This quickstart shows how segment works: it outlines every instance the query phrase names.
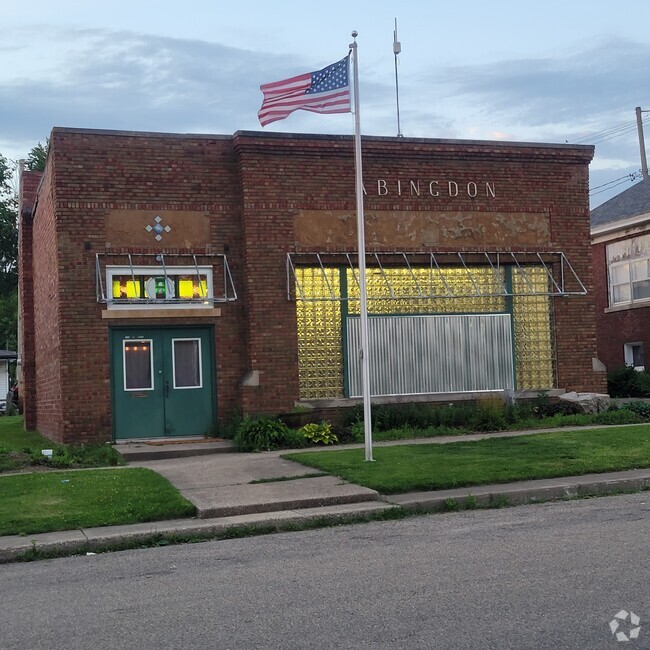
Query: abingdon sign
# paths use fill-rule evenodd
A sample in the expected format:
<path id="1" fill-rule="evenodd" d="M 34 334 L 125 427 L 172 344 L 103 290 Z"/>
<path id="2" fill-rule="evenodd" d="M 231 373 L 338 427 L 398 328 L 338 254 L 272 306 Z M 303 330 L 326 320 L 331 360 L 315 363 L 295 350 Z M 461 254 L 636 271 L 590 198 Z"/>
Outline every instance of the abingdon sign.
<path id="1" fill-rule="evenodd" d="M 472 181 L 461 183 L 451 180 L 440 181 L 436 180 L 404 180 L 398 179 L 393 181 L 380 178 L 374 184 L 370 185 L 371 191 L 375 196 L 411 196 L 415 197 L 426 196 L 436 197 L 443 196 L 453 197 L 464 196 L 472 198 L 477 197 L 496 198 L 495 182 L 476 182 Z M 363 189 L 364 195 L 368 196 L 369 193 L 365 183 Z"/>

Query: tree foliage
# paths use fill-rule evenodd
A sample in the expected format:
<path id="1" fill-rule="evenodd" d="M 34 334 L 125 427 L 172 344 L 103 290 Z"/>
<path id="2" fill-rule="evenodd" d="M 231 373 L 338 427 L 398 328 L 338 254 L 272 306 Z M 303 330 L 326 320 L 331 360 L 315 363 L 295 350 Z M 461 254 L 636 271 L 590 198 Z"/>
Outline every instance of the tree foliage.
<path id="1" fill-rule="evenodd" d="M 46 140 L 45 146 L 39 142 L 35 147 L 33 147 L 28 156 L 26 162 L 26 168 L 30 171 L 44 171 L 49 148 L 49 140 Z"/>
<path id="2" fill-rule="evenodd" d="M 18 239 L 17 223 L 18 215 L 18 199 L 12 187 L 13 169 L 6 157 L 0 154 L 0 348 L 12 350 L 17 350 L 18 295 L 18 275 L 17 271 Z M 29 153 L 26 162 L 26 169 L 30 171 L 43 171 L 46 163 L 49 143 L 46 139 L 45 146 L 39 142 Z"/>
<path id="3" fill-rule="evenodd" d="M 7 159 L 0 154 L 0 348 L 16 350 L 17 332 L 17 248 L 18 244 L 17 225 L 17 199 L 11 185 L 12 170 Z"/>

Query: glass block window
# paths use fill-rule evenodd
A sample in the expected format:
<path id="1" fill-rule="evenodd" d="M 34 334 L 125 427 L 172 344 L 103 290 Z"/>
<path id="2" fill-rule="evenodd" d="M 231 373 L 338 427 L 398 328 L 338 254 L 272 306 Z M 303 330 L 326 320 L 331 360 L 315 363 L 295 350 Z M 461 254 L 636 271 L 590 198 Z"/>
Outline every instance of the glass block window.
<path id="1" fill-rule="evenodd" d="M 327 300 L 313 301 L 296 299 L 298 339 L 300 396 L 303 399 L 334 398 L 344 397 L 344 384 L 341 301 L 337 300 Z M 297 267 L 296 278 L 304 297 L 329 295 L 331 289 L 336 297 L 340 298 L 340 275 L 338 269 L 325 269 L 325 275 L 329 283 L 328 287 L 320 268 L 307 268 Z"/>
<path id="2" fill-rule="evenodd" d="M 514 339 L 516 366 L 516 381 L 518 390 L 535 390 L 552 388 L 555 384 L 555 358 L 552 334 L 553 330 L 550 296 L 519 296 L 515 294 L 530 292 L 529 282 L 536 291 L 544 292 L 548 290 L 548 276 L 543 267 L 525 267 L 528 283 L 517 268 L 512 269 L 513 303 Z"/>
<path id="3" fill-rule="evenodd" d="M 366 279 L 368 297 L 368 312 L 372 314 L 475 313 L 504 312 L 506 308 L 505 296 L 492 295 L 470 296 L 477 291 L 482 294 L 498 294 L 501 290 L 492 268 L 474 267 L 470 269 L 476 288 L 464 268 L 451 267 L 442 269 L 444 276 L 444 283 L 438 271 L 424 268 L 410 270 L 402 268 L 384 269 L 383 275 L 381 269 L 367 268 Z M 347 281 L 349 301 L 349 312 L 356 314 L 360 313 L 359 289 L 352 270 L 347 269 Z M 465 295 L 469 297 L 448 298 L 444 297 L 426 298 L 417 298 L 417 288 L 413 278 L 414 276 L 423 293 L 445 295 L 449 290 L 456 295 Z M 402 296 L 412 294 L 413 298 L 402 298 L 390 299 L 389 283 L 395 293 Z M 504 283 L 503 273 L 500 281 Z"/>
<path id="4" fill-rule="evenodd" d="M 531 390 L 547 389 L 555 386 L 555 367 L 551 302 L 548 296 L 516 296 L 532 291 L 547 292 L 549 279 L 543 267 L 526 267 L 527 282 L 519 269 L 512 268 L 512 286 L 515 296 L 510 299 L 502 295 L 488 295 L 451 298 L 418 298 L 413 279 L 414 274 L 423 293 L 447 293 L 438 271 L 431 273 L 430 269 L 407 269 L 401 268 L 383 269 L 394 291 L 406 297 L 391 299 L 382 270 L 367 268 L 368 310 L 370 314 L 387 314 L 504 313 L 508 311 L 508 300 L 512 301 L 517 388 Z M 343 318 L 346 312 L 352 315 L 359 315 L 359 290 L 351 269 L 325 269 L 325 277 L 321 268 L 297 267 L 295 271 L 300 290 L 296 290 L 300 389 L 301 399 L 335 398 L 344 396 L 344 359 L 342 337 Z M 472 294 L 475 288 L 464 268 L 452 267 L 443 269 L 445 281 L 455 294 Z M 472 278 L 481 293 L 500 293 L 501 288 L 491 268 L 471 267 Z M 341 300 L 341 276 L 347 289 L 348 301 Z M 332 294 L 335 300 L 308 300 Z M 506 278 L 502 268 L 501 282 L 505 284 Z"/>

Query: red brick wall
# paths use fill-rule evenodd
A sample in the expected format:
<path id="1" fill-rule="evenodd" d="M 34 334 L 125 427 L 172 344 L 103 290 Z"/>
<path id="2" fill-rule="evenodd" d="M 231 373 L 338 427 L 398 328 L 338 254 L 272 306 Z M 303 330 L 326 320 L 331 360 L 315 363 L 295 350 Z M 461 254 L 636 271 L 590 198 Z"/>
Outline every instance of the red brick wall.
<path id="1" fill-rule="evenodd" d="M 295 304 L 286 299 L 286 253 L 295 250 L 293 223 L 297 210 L 355 210 L 354 145 L 350 137 L 238 133 L 234 137 L 166 135 L 55 129 L 50 140 L 52 155 L 34 219 L 34 336 L 37 373 L 37 427 L 46 434 L 67 441 L 101 441 L 111 437 L 109 327 L 191 324 L 191 319 L 102 320 L 95 294 L 95 253 L 107 253 L 104 220 L 110 210 L 197 210 L 210 214 L 212 235 L 204 251 L 227 252 L 240 301 L 222 305 L 222 317 L 214 319 L 219 416 L 239 408 L 249 412 L 277 412 L 290 409 L 299 396 Z M 495 184 L 497 197 L 487 204 L 481 197 L 379 197 L 368 192 L 366 210 L 545 212 L 551 216 L 551 241 L 546 250 L 564 251 L 591 290 L 591 258 L 588 227 L 587 167 L 593 151 L 587 147 L 514 145 L 386 138 L 364 139 L 364 178 L 368 187 L 379 178 L 441 178 L 463 183 L 485 180 Z M 570 389 L 603 390 L 603 379 L 592 372 L 596 335 L 591 291 L 589 297 L 555 299 L 559 386 Z M 250 370 L 259 370 L 260 386 L 241 387 L 241 378 Z M 186 251 L 164 249 L 164 242 L 151 248 L 170 254 Z M 347 251 L 357 250 L 356 240 L 348 242 Z M 325 240 L 313 250 L 328 250 Z M 123 248 L 107 252 L 144 252 Z"/>
<path id="2" fill-rule="evenodd" d="M 531 250 L 564 251 L 589 293 L 585 297 L 553 298 L 555 313 L 558 387 L 581 391 L 605 391 L 605 375 L 592 372 L 592 358 L 596 356 L 596 336 L 593 301 L 588 198 L 588 164 L 592 155 L 590 148 L 468 143 L 449 141 L 405 141 L 392 138 L 368 138 L 363 141 L 363 174 L 368 193 L 364 201 L 366 210 L 466 211 L 487 210 L 507 212 L 548 212 L 551 220 L 551 245 L 531 247 Z M 355 188 L 353 142 L 349 137 L 318 137 L 239 133 L 234 140 L 240 159 L 242 182 L 246 189 L 243 215 L 248 294 L 247 305 L 251 333 L 248 352 L 251 365 L 260 369 L 263 388 L 262 409 L 292 406 L 297 394 L 297 377 L 293 367 L 297 358 L 296 324 L 293 310 L 286 307 L 286 271 L 282 260 L 293 240 L 292 221 L 297 210 L 355 210 Z M 462 186 L 471 181 L 488 180 L 496 187 L 497 199 L 487 204 L 483 196 L 415 197 L 390 195 L 378 197 L 371 189 L 378 178 L 402 179 L 406 188 L 409 179 L 452 179 Z M 325 240 L 313 251 L 326 251 L 329 247 Z M 349 242 L 348 251 L 357 250 L 356 239 Z M 390 250 L 390 246 L 381 245 L 381 250 Z"/>
<path id="3" fill-rule="evenodd" d="M 597 327 L 598 355 L 600 359 L 606 366 L 608 370 L 619 368 L 625 364 L 624 349 L 624 344 L 643 342 L 646 368 L 650 366 L 650 307 L 638 307 L 605 313 L 609 305 L 607 276 L 606 245 L 627 238 L 623 237 L 608 241 L 594 244 L 592 248 L 594 261 L 593 271 L 596 302 L 595 307 Z"/>
<path id="4" fill-rule="evenodd" d="M 19 199 L 19 220 L 18 224 L 19 234 L 19 280 L 18 284 L 19 306 L 18 339 L 18 357 L 20 361 L 17 370 L 17 377 L 19 384 L 19 397 L 21 411 L 24 415 L 24 424 L 26 429 L 31 430 L 36 428 L 36 392 L 34 346 L 34 310 L 32 252 L 32 213 L 42 172 L 26 172 L 21 173 Z M 25 399 L 26 393 L 31 399 Z"/>
<path id="5" fill-rule="evenodd" d="M 53 157 L 50 155 L 38 196 L 38 202 L 33 213 L 32 236 L 33 299 L 33 323 L 35 383 L 36 400 L 35 405 L 35 426 L 42 434 L 60 442 L 66 442 L 63 422 L 64 400 L 62 369 L 67 360 L 63 356 L 61 322 L 60 277 L 61 261 L 58 257 L 58 230 L 54 207 L 55 198 Z M 27 392 L 24 397 L 28 401 L 30 397 Z"/>
<path id="6" fill-rule="evenodd" d="M 56 220 L 52 206 L 40 199 L 35 222 L 56 223 L 56 237 L 39 232 L 39 245 L 47 249 L 38 273 L 36 302 L 42 301 L 40 312 L 60 324 L 60 336 L 55 345 L 49 345 L 47 354 L 55 354 L 61 359 L 58 374 L 64 383 L 65 414 L 49 425 L 41 415 L 50 401 L 38 393 L 39 412 L 38 427 L 45 434 L 67 441 L 87 442 L 109 440 L 112 434 L 110 375 L 109 326 L 142 326 L 199 324 L 214 326 L 219 413 L 223 415 L 239 406 L 239 382 L 244 372 L 241 358 L 243 309 L 242 303 L 221 304 L 222 316 L 198 321 L 186 318 L 102 321 L 101 313 L 105 306 L 96 302 L 95 253 L 122 252 L 106 248 L 104 221 L 108 211 L 118 209 L 163 210 L 199 210 L 209 212 L 211 220 L 211 239 L 200 252 L 223 253 L 226 247 L 235 286 L 243 294 L 239 205 L 239 190 L 230 138 L 148 136 L 55 129 L 50 140 L 56 179 Z M 45 264 L 56 266 L 49 248 L 58 246 L 59 281 L 55 291 L 45 278 Z M 170 250 L 152 240 L 152 250 L 128 249 L 123 252 L 189 252 L 184 250 Z M 45 354 L 37 335 L 37 366 Z"/>

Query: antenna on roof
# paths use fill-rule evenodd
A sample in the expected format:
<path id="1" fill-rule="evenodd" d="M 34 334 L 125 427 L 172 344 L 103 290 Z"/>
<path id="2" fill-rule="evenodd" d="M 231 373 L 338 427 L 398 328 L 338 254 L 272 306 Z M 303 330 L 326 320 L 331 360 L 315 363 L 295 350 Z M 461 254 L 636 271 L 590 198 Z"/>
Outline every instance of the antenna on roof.
<path id="1" fill-rule="evenodd" d="M 398 55 L 401 51 L 401 43 L 397 39 L 397 19 L 395 18 L 394 40 L 393 45 L 395 72 L 396 97 L 397 113 L 397 137 L 403 137 L 403 134 L 401 133 L 400 120 L 399 97 L 398 72 Z"/>

